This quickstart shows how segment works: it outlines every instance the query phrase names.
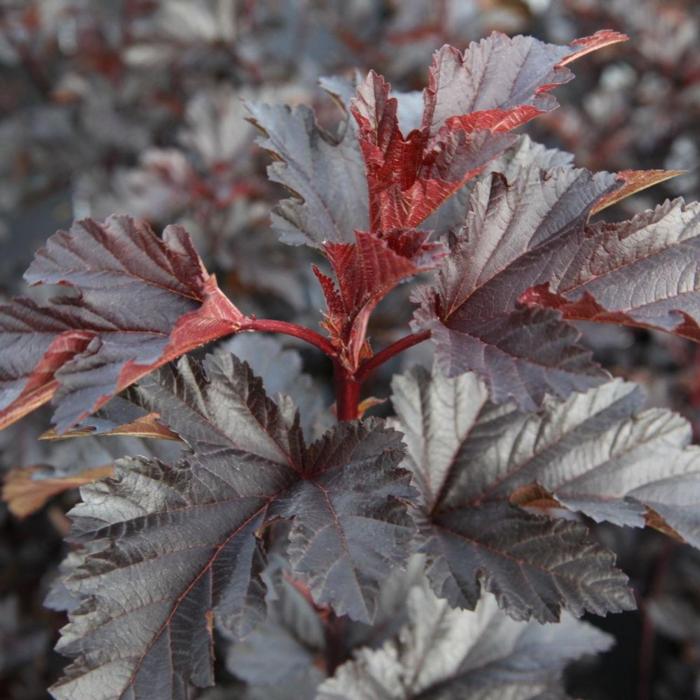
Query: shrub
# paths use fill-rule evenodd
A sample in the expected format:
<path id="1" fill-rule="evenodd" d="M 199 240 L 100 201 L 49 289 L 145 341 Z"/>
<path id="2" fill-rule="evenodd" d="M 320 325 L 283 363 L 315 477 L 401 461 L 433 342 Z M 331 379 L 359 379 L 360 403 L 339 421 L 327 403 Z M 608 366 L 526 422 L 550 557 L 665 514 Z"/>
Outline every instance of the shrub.
<path id="1" fill-rule="evenodd" d="M 321 333 L 296 323 L 248 314 L 222 292 L 181 225 L 168 226 L 159 238 L 145 221 L 122 215 L 80 221 L 51 237 L 25 274 L 28 283 L 64 289 L 44 304 L 21 297 L 0 309 L 0 425 L 5 427 L 53 399 L 55 430 L 49 437 L 116 435 L 151 439 L 147 455 L 119 458 L 112 474 L 82 474 L 81 502 L 72 511 L 71 550 L 48 602 L 70 612 L 57 649 L 74 660 L 51 692 L 57 698 L 183 698 L 214 683 L 214 633 L 230 643 L 226 666 L 246 684 L 246 697 L 393 698 L 561 698 L 563 670 L 570 659 L 609 648 L 610 637 L 577 617 L 632 609 L 636 603 L 614 555 L 591 534 L 591 522 L 655 529 L 700 546 L 700 455 L 686 420 L 664 409 L 645 409 L 641 388 L 610 376 L 581 344 L 577 321 L 661 330 L 698 342 L 700 207 L 676 199 L 621 223 L 597 223 L 592 217 L 621 199 L 674 175 L 672 171 L 591 172 L 573 167 L 570 156 L 538 145 L 512 131 L 557 106 L 551 90 L 572 79 L 569 63 L 627 37 L 605 30 L 563 47 L 496 33 L 460 52 L 446 45 L 435 54 L 421 103 L 413 93 L 392 94 L 389 84 L 374 71 L 358 83 L 340 78 L 322 82 L 345 114 L 336 131 L 324 130 L 306 107 L 249 104 L 249 120 L 261 131 L 260 145 L 274 155 L 268 177 L 292 192 L 272 212 L 272 225 L 285 243 L 309 246 L 319 258 L 313 269 L 326 302 Z M 368 326 L 378 303 L 416 277 L 410 332 L 376 352 L 370 343 Z M 394 376 L 388 417 L 364 417 L 379 401 L 361 394 L 368 377 L 399 353 L 431 340 L 436 361 Z M 333 366 L 336 425 L 319 399 L 317 380 L 299 373 L 298 356 L 254 332 L 289 335 L 326 355 Z M 199 348 L 233 334 L 205 358 Z"/>

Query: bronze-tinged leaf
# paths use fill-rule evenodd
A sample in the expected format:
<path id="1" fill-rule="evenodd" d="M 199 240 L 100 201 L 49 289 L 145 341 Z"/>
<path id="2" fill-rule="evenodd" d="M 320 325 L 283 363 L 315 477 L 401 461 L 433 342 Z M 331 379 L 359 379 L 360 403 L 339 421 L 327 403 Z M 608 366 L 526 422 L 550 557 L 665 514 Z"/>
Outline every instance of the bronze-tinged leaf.
<path id="1" fill-rule="evenodd" d="M 12 514 L 19 518 L 24 518 L 41 509 L 50 499 L 64 492 L 112 475 L 114 470 L 113 464 L 84 470 L 71 476 L 41 479 L 36 480 L 31 477 L 38 469 L 33 467 L 13 469 L 6 474 L 2 492 L 2 498 Z"/>
<path id="2" fill-rule="evenodd" d="M 646 526 L 654 529 L 681 543 L 685 543 L 686 541 L 676 530 L 669 526 L 667 522 L 656 512 L 651 508 L 647 508 L 645 514 L 645 520 Z"/>
<path id="3" fill-rule="evenodd" d="M 700 342 L 700 274 L 700 204 L 676 199 L 637 215 L 630 220 L 616 223 L 596 223 L 587 227 L 585 235 L 568 264 L 546 282 L 537 283 L 521 295 L 520 301 L 528 305 L 555 309 L 567 319 L 619 324 L 665 331 Z"/>
<path id="4" fill-rule="evenodd" d="M 112 436 L 131 437 L 172 440 L 179 440 L 178 436 L 159 421 L 160 416 L 156 413 L 150 413 L 133 421 L 99 433 L 100 437 Z M 53 441 L 79 437 L 89 437 L 95 435 L 95 428 L 91 426 L 71 428 L 63 433 L 59 433 L 54 429 L 50 429 L 42 434 L 39 439 L 47 441 Z"/>
<path id="5" fill-rule="evenodd" d="M 538 484 L 534 483 L 524 485 L 516 489 L 509 497 L 509 503 L 531 511 L 538 511 L 545 515 L 563 508 L 561 504 L 545 489 Z"/>
<path id="6" fill-rule="evenodd" d="M 57 232 L 37 254 L 25 278 L 34 285 L 61 285 L 72 293 L 53 299 L 44 307 L 22 297 L 0 308 L 0 428 L 4 428 L 55 396 L 56 409 L 54 419 L 60 433 L 105 404 L 115 394 L 159 366 L 199 346 L 237 330 L 245 317 L 219 290 L 215 278 L 207 273 L 183 227 L 169 226 L 159 239 L 145 222 L 125 216 L 112 216 L 102 223 L 89 219 L 75 223 L 70 231 Z"/>
<path id="7" fill-rule="evenodd" d="M 358 417 L 363 418 L 366 412 L 377 406 L 383 405 L 386 401 L 386 399 L 372 396 L 364 399 L 359 403 L 358 408 Z"/>
<path id="8" fill-rule="evenodd" d="M 678 176 L 683 175 L 685 171 L 677 170 L 625 170 L 617 173 L 617 178 L 624 184 L 616 190 L 600 198 L 591 210 L 591 216 L 637 193 Z"/>
<path id="9" fill-rule="evenodd" d="M 615 30 L 605 29 L 598 31 L 594 34 L 590 36 L 576 39 L 571 42 L 571 48 L 575 49 L 558 64 L 564 66 L 592 52 L 629 40 L 628 36 Z"/>

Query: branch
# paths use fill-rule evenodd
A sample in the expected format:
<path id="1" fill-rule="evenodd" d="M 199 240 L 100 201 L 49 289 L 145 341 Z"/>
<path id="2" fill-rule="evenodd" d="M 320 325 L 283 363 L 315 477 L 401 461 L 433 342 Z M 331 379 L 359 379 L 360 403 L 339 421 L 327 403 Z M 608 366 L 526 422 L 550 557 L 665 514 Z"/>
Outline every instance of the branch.
<path id="1" fill-rule="evenodd" d="M 318 348 L 327 355 L 332 358 L 337 355 L 337 351 L 327 338 L 308 328 L 291 323 L 276 320 L 266 319 L 257 319 L 253 317 L 249 317 L 240 325 L 239 332 L 265 332 L 278 333 L 298 338 Z"/>
<path id="2" fill-rule="evenodd" d="M 339 360 L 334 359 L 334 379 L 336 402 L 336 414 L 338 422 L 356 420 L 358 417 L 358 411 L 361 383 L 342 364 Z"/>
<path id="3" fill-rule="evenodd" d="M 403 351 L 428 339 L 431 335 L 431 331 L 428 330 L 406 336 L 398 340 L 363 362 L 355 374 L 355 378 L 357 382 L 363 382 L 369 375 L 373 371 L 390 359 Z"/>

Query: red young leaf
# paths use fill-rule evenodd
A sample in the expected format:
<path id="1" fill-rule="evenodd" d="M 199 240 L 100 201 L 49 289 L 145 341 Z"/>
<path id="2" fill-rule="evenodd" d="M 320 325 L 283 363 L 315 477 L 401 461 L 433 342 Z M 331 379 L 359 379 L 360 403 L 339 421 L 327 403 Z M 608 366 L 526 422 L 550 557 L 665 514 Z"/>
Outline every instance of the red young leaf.
<path id="1" fill-rule="evenodd" d="M 455 130 L 447 134 L 438 147 L 428 150 L 427 135 L 424 129 L 412 131 L 405 139 L 399 128 L 396 98 L 389 97 L 390 86 L 382 77 L 372 71 L 358 90 L 352 110 L 360 129 L 360 144 L 366 164 L 369 194 L 370 224 L 372 231 L 414 227 L 422 221 L 465 182 L 473 177 L 490 161 L 514 142 L 514 137 L 506 134 L 492 134 L 489 130 L 472 133 L 462 130 Z"/>
<path id="2" fill-rule="evenodd" d="M 322 287 L 328 308 L 324 325 L 331 337 L 332 342 L 340 350 L 340 361 L 353 372 L 367 351 L 365 333 L 370 314 L 380 300 L 401 281 L 434 265 L 436 256 L 440 254 L 442 247 L 438 244 L 426 243 L 427 233 L 414 230 L 396 230 L 381 238 L 365 232 L 356 232 L 356 244 L 326 243 L 324 250 L 337 279 L 337 289 L 332 280 L 314 266 L 314 271 Z"/>
<path id="3" fill-rule="evenodd" d="M 472 43 L 463 54 L 447 45 L 436 53 L 430 71 L 429 87 L 424 91 L 424 111 L 421 127 L 404 136 L 399 129 L 397 99 L 390 96 L 390 85 L 381 77 L 371 71 L 353 102 L 352 112 L 359 125 L 361 146 L 367 169 L 371 231 L 417 226 L 446 199 L 515 140 L 506 133 L 558 105 L 548 91 L 574 77 L 565 65 L 589 52 L 626 39 L 624 35 L 607 30 L 565 46 L 546 44 L 531 37 L 509 37 L 496 33 L 478 43 Z"/>
<path id="4" fill-rule="evenodd" d="M 89 219 L 76 223 L 69 232 L 57 232 L 37 254 L 25 278 L 33 284 L 57 284 L 71 288 L 72 294 L 52 299 L 46 307 L 22 297 L 0 308 L 0 428 L 8 425 L 57 395 L 57 408 L 54 417 L 59 431 L 63 431 L 106 403 L 110 397 L 155 368 L 200 345 L 236 331 L 244 317 L 218 289 L 215 278 L 207 273 L 183 227 L 169 226 L 160 240 L 144 222 L 124 216 L 111 216 L 103 224 Z"/>

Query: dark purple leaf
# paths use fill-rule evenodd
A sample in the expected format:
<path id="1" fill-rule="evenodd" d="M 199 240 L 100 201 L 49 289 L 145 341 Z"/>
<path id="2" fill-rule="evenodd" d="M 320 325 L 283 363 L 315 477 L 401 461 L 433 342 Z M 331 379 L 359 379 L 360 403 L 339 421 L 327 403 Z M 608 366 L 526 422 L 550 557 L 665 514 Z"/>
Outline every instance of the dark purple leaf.
<path id="1" fill-rule="evenodd" d="M 516 622 L 501 612 L 492 597 L 484 597 L 473 612 L 450 609 L 447 602 L 436 597 L 424 582 L 410 590 L 407 602 L 409 620 L 396 638 L 377 650 L 363 649 L 356 652 L 355 658 L 339 668 L 334 677 L 324 682 L 319 691 L 318 700 L 391 700 L 408 697 L 429 700 L 451 700 L 455 698 L 486 700 L 539 700 L 565 697 L 561 674 L 567 663 L 583 655 L 606 651 L 611 647 L 611 638 L 592 626 L 566 615 L 558 625 Z"/>
<path id="2" fill-rule="evenodd" d="M 36 256 L 25 277 L 30 283 L 70 287 L 72 294 L 54 298 L 46 307 L 22 298 L 0 308 L 0 426 L 6 426 L 53 397 L 56 401 L 55 422 L 61 432 L 104 405 L 113 395 L 162 364 L 209 341 L 236 331 L 244 317 L 217 287 L 215 278 L 207 273 L 183 227 L 169 226 L 160 240 L 144 222 L 124 216 L 112 216 L 102 224 L 89 219 L 74 224 L 70 231 L 56 233 Z"/>
<path id="3" fill-rule="evenodd" d="M 276 161 L 268 167 L 268 177 L 289 189 L 294 196 L 280 202 L 273 212 L 272 223 L 283 241 L 294 244 L 304 243 L 318 247 L 327 241 L 335 243 L 354 241 L 354 230 L 368 230 L 367 188 L 365 170 L 354 129 L 349 121 L 339 139 L 335 139 L 316 124 L 313 112 L 306 107 L 271 106 L 262 104 L 248 105 L 252 122 L 265 133 L 257 142 L 276 157 Z"/>
<path id="4" fill-rule="evenodd" d="M 700 205 L 677 200 L 667 202 L 628 221 L 617 223 L 598 223 L 589 226 L 576 254 L 568 265 L 550 278 L 549 283 L 528 291 L 522 297 L 527 303 L 555 307 L 568 319 L 613 323 L 657 329 L 677 334 L 700 343 L 700 282 L 697 274 L 700 249 Z"/>
<path id="5" fill-rule="evenodd" d="M 139 386 L 140 402 L 154 408 L 164 422 L 186 442 L 192 452 L 174 466 L 153 460 L 137 459 L 118 462 L 116 478 L 82 489 L 84 502 L 74 509 L 74 538 L 85 545 L 83 560 L 67 579 L 68 589 L 84 598 L 65 630 L 58 650 L 77 658 L 53 690 L 56 698 L 95 699 L 107 687 L 111 695 L 162 698 L 186 698 L 189 686 L 205 687 L 213 682 L 211 638 L 215 620 L 231 631 L 249 626 L 251 595 L 258 589 L 253 570 L 258 534 L 271 522 L 281 517 L 291 520 L 290 547 L 292 573 L 308 583 L 316 601 L 361 621 L 370 622 L 375 614 L 380 586 L 388 570 L 405 562 L 412 528 L 403 502 L 412 496 L 408 473 L 396 467 L 403 455 L 400 436 L 375 421 L 343 424 L 306 449 L 294 408 L 287 399 L 279 407 L 265 395 L 261 381 L 231 354 L 208 359 L 204 368 L 184 357 L 176 368 L 165 368 Z"/>
<path id="6" fill-rule="evenodd" d="M 534 314 L 518 307 L 519 296 L 529 287 L 547 280 L 561 272 L 574 256 L 583 238 L 586 219 L 596 201 L 616 186 L 615 176 L 604 173 L 594 175 L 584 170 L 560 168 L 545 172 L 536 167 L 521 169 L 511 184 L 498 174 L 475 186 L 464 227 L 450 239 L 450 253 L 439 268 L 436 289 L 424 289 L 417 297 L 421 305 L 416 317 L 416 325 L 431 330 L 437 343 L 437 355 L 440 363 L 451 376 L 470 370 L 476 371 L 488 384 L 496 402 L 514 398 L 522 408 L 531 409 L 540 405 L 547 392 L 563 397 L 599 383 L 607 376 L 577 344 L 579 333 L 561 321 L 557 313 Z"/>

